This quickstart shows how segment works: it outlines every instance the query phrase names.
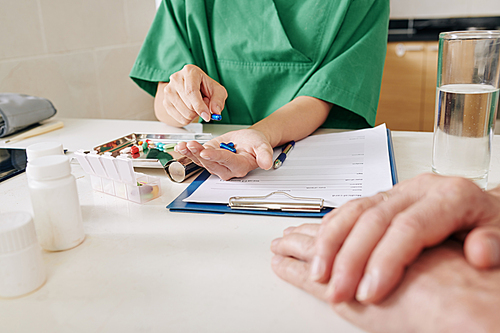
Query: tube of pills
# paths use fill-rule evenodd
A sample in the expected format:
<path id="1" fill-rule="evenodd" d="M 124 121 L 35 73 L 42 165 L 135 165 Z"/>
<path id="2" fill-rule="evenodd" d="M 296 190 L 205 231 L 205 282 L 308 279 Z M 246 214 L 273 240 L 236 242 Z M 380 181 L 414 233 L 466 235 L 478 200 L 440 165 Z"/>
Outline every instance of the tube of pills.
<path id="1" fill-rule="evenodd" d="M 168 161 L 165 167 L 166 172 L 170 179 L 175 182 L 182 182 L 199 171 L 203 169 L 203 168 L 194 163 L 190 158 L 184 156 L 176 160 L 172 160 Z"/>

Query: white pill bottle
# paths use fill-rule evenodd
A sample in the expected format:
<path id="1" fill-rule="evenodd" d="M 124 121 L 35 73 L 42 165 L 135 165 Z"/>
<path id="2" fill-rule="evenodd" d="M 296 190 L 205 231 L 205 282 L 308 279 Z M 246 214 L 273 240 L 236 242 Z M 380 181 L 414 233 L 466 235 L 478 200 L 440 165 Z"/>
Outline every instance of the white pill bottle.
<path id="1" fill-rule="evenodd" d="M 71 173 L 71 169 L 68 157 L 61 155 L 51 155 L 37 158 L 29 162 L 26 169 L 30 194 L 34 215 L 34 220 L 38 241 L 42 248 L 49 251 L 60 251 L 73 248 L 80 244 L 85 238 L 82 219 L 81 208 L 79 202 L 75 177 Z"/>
<path id="2" fill-rule="evenodd" d="M 0 213 L 0 298 L 3 297 L 11 298 L 26 294 L 37 289 L 46 281 L 46 274 L 42 256 L 42 251 L 36 237 L 35 228 L 30 214 L 26 212 L 8 212 L 6 213 Z"/>

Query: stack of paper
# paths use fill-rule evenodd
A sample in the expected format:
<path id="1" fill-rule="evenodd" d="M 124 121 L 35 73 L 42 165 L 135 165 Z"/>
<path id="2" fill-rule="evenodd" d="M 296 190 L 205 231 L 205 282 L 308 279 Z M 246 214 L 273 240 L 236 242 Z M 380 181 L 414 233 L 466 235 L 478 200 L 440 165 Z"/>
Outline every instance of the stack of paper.
<path id="1" fill-rule="evenodd" d="M 219 177 L 212 175 L 195 190 L 184 202 L 195 203 L 218 203 L 227 205 L 231 197 L 240 196 L 264 196 L 275 191 L 282 191 L 295 197 L 316 198 L 323 198 L 325 207 L 337 207 L 352 199 L 373 195 L 381 191 L 385 191 L 391 188 L 393 184 L 393 177 L 389 155 L 388 136 L 385 124 L 375 128 L 344 132 L 311 136 L 297 142 L 294 149 L 287 158 L 281 168 L 268 170 L 256 169 L 243 178 L 235 178 L 228 181 L 222 181 Z M 292 200 L 284 196 L 281 200 L 287 202 Z M 279 154 L 280 150 L 276 149 L 275 157 Z"/>

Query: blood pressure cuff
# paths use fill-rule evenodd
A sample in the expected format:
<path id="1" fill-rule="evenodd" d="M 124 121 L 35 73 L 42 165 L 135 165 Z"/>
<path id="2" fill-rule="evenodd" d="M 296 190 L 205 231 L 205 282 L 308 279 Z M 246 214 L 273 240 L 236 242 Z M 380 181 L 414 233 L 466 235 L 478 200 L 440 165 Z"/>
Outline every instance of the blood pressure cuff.
<path id="1" fill-rule="evenodd" d="M 51 102 L 47 99 L 43 98 L 20 94 L 8 93 L 0 93 L 0 138 L 29 127 L 53 116 L 56 114 L 56 110 Z"/>

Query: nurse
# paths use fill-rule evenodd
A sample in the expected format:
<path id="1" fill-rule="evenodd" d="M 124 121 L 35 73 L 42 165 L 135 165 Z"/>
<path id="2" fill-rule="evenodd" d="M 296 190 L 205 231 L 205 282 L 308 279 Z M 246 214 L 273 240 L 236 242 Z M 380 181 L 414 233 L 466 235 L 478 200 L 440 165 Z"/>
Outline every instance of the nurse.
<path id="1" fill-rule="evenodd" d="M 174 126 L 183 126 L 199 118 L 209 122 L 211 114 L 222 114 L 220 123 L 250 125 L 248 129 L 229 132 L 202 145 L 194 141 L 178 144 L 175 149 L 223 179 L 243 176 L 257 167 L 268 169 L 272 167 L 272 148 L 304 138 L 320 127 L 355 129 L 374 126 L 386 49 L 389 12 L 389 0 L 304 0 L 300 1 L 280 0 L 229 1 L 207 0 L 164 0 L 160 6 L 154 21 L 129 76 L 140 86 L 155 97 L 155 114 L 159 120 Z M 218 147 L 222 141 L 235 143 L 236 154 Z"/>

